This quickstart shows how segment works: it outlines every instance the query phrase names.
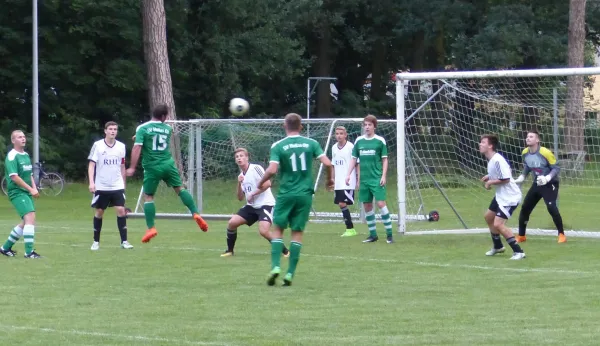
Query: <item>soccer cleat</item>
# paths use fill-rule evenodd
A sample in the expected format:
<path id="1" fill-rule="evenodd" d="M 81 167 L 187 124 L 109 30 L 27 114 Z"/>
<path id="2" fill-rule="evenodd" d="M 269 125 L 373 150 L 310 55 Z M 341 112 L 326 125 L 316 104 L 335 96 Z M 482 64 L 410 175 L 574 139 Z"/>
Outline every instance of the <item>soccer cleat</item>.
<path id="1" fill-rule="evenodd" d="M 229 251 L 227 250 L 221 254 L 220 257 L 229 257 L 234 256 L 234 252 L 233 251 Z"/>
<path id="2" fill-rule="evenodd" d="M 99 250 L 99 242 L 94 241 L 90 249 L 93 251 Z"/>
<path id="3" fill-rule="evenodd" d="M 503 253 L 505 250 L 505 248 L 503 247 L 499 249 L 493 248 L 485 253 L 486 256 L 493 256 L 499 253 Z"/>
<path id="4" fill-rule="evenodd" d="M 378 236 L 369 236 L 369 237 L 361 242 L 365 243 L 370 243 L 378 241 Z"/>
<path id="5" fill-rule="evenodd" d="M 356 230 L 354 229 L 346 229 L 346 231 L 340 236 L 343 237 L 347 237 L 356 236 L 357 234 Z"/>
<path id="6" fill-rule="evenodd" d="M 292 284 L 292 279 L 293 277 L 291 273 L 287 273 L 284 278 L 283 281 L 283 286 L 291 286 Z"/>
<path id="7" fill-rule="evenodd" d="M 386 244 L 392 244 L 394 241 L 392 236 L 387 236 L 386 242 L 388 243 Z"/>
<path id="8" fill-rule="evenodd" d="M 0 254 L 1 254 L 8 257 L 15 257 L 16 253 L 16 252 L 11 249 L 5 250 L 1 247 L 0 248 Z"/>
<path id="9" fill-rule="evenodd" d="M 558 243 L 566 243 L 567 241 L 566 235 L 564 233 L 560 233 L 558 236 Z"/>
<path id="10" fill-rule="evenodd" d="M 515 252 L 511 258 L 509 259 L 512 260 L 520 260 L 526 258 L 526 256 L 524 252 Z"/>
<path id="11" fill-rule="evenodd" d="M 153 227 L 149 229 L 148 229 L 145 234 L 142 238 L 142 242 L 145 243 L 147 243 L 148 242 L 158 234 L 155 228 Z"/>
<path id="12" fill-rule="evenodd" d="M 289 258 L 290 256 L 290 252 L 288 249 L 286 252 L 282 252 L 282 253 L 285 258 Z"/>
<path id="13" fill-rule="evenodd" d="M 121 248 L 124 249 L 133 249 L 133 245 L 132 245 L 127 241 L 123 241 L 121 244 Z"/>
<path id="14" fill-rule="evenodd" d="M 516 237 L 515 235 L 515 238 L 517 242 L 517 243 L 521 243 L 526 242 L 526 236 L 521 236 L 517 235 Z"/>
<path id="15" fill-rule="evenodd" d="M 271 271 L 268 278 L 267 283 L 270 286 L 274 286 L 275 284 L 276 278 L 280 275 L 281 271 L 280 267 L 274 267 Z"/>
<path id="16" fill-rule="evenodd" d="M 196 222 L 200 228 L 203 232 L 207 232 L 208 230 L 208 225 L 204 219 L 198 214 L 194 214 L 193 217 Z"/>
<path id="17" fill-rule="evenodd" d="M 25 254 L 24 257 L 27 258 L 35 259 L 37 258 L 41 258 L 41 256 L 34 251 L 33 251 L 29 254 Z"/>

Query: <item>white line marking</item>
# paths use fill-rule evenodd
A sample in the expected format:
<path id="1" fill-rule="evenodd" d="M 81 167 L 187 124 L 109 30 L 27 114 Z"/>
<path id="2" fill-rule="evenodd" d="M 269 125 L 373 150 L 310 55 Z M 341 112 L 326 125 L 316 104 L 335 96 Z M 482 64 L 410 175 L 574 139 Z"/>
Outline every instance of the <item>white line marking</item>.
<path id="1" fill-rule="evenodd" d="M 302 256 L 329 259 L 345 261 L 363 261 L 383 263 L 393 263 L 409 265 L 445 268 L 458 268 L 478 270 L 519 272 L 526 273 L 572 274 L 573 275 L 600 275 L 600 272 L 573 270 L 568 270 L 549 268 L 522 268 L 500 267 L 478 265 L 458 264 L 415 261 L 409 261 L 392 259 L 372 258 L 355 257 L 349 256 L 321 255 L 317 254 L 302 253 Z M 223 249 L 204 248 L 192 247 L 167 247 L 161 246 L 159 247 L 151 247 L 146 249 L 153 251 L 185 251 L 200 252 L 204 251 L 217 252 L 222 252 Z M 45 245 L 78 247 L 88 247 L 88 244 L 74 244 L 50 242 L 35 242 L 38 244 Z M 262 251 L 236 251 L 236 252 L 254 255 L 270 255 L 270 252 Z M 112 245 L 108 245 L 107 248 L 117 248 L 120 246 Z M 482 260 L 486 257 L 482 254 Z M 508 257 L 505 259 L 508 261 Z"/>
<path id="2" fill-rule="evenodd" d="M 98 337 L 105 337 L 117 339 L 123 339 L 144 342 L 157 342 L 174 344 L 201 345 L 227 345 L 227 344 L 215 342 L 209 342 L 195 341 L 183 339 L 176 339 L 157 337 L 152 337 L 136 335 L 128 335 L 99 332 L 93 332 L 77 330 L 62 330 L 50 328 L 18 326 L 0 324 L 0 329 L 3 329 L 11 331 L 18 331 L 22 330 L 31 331 L 35 331 L 47 333 L 68 334 L 74 335 Z"/>

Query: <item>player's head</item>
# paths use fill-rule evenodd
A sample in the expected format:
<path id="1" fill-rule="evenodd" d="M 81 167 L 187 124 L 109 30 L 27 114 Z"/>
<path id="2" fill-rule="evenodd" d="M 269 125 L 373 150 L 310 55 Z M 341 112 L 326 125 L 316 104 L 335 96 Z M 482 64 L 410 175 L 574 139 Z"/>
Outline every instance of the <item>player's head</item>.
<path id="1" fill-rule="evenodd" d="M 155 107 L 152 114 L 153 119 L 158 121 L 165 122 L 169 114 L 169 106 L 165 104 L 160 104 Z"/>
<path id="2" fill-rule="evenodd" d="M 104 134 L 105 132 L 105 138 L 108 139 L 115 139 L 117 135 L 118 131 L 118 125 L 117 123 L 113 121 L 110 121 L 105 124 Z"/>
<path id="3" fill-rule="evenodd" d="M 487 134 L 481 137 L 479 145 L 479 149 L 480 153 L 485 154 L 498 151 L 497 150 L 497 149 L 499 142 L 497 135 Z"/>
<path id="4" fill-rule="evenodd" d="M 372 136 L 375 132 L 375 130 L 377 126 L 377 119 L 374 115 L 370 114 L 363 119 L 363 128 L 366 136 Z"/>
<path id="5" fill-rule="evenodd" d="M 23 131 L 19 130 L 14 130 L 11 134 L 11 141 L 13 145 L 14 148 L 19 149 L 24 148 L 26 144 L 26 137 Z"/>
<path id="6" fill-rule="evenodd" d="M 295 113 L 290 113 L 285 116 L 284 125 L 286 132 L 300 132 L 302 129 L 302 122 L 301 124 L 302 119 L 300 115 Z"/>
<path id="7" fill-rule="evenodd" d="M 335 129 L 335 137 L 338 143 L 345 143 L 347 140 L 348 135 L 347 134 L 346 128 L 343 126 L 337 126 Z"/>
<path id="8" fill-rule="evenodd" d="M 234 158 L 236 162 L 237 166 L 244 167 L 248 164 L 249 160 L 249 155 L 247 149 L 243 148 L 239 147 L 241 148 L 237 148 L 234 152 Z"/>
<path id="9" fill-rule="evenodd" d="M 526 137 L 526 145 L 529 147 L 533 147 L 539 145 L 540 141 L 540 136 L 538 132 L 534 130 L 529 130 Z"/>

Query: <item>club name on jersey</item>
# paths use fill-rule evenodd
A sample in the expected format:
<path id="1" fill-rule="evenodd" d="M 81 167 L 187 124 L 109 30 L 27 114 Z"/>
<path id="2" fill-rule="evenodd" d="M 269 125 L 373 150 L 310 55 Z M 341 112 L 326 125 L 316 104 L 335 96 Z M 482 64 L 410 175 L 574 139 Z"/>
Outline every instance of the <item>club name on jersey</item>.
<path id="1" fill-rule="evenodd" d="M 147 129 L 147 133 L 160 133 L 169 134 L 170 132 L 170 130 L 169 129 L 153 127 Z"/>
<path id="2" fill-rule="evenodd" d="M 106 165 L 120 165 L 122 161 L 122 159 L 116 158 L 106 158 L 103 160 L 103 164 Z"/>
<path id="3" fill-rule="evenodd" d="M 30 171 L 32 170 L 32 166 L 31 164 L 27 165 L 23 164 L 25 165 L 22 165 L 22 170 L 25 171 Z"/>
<path id="4" fill-rule="evenodd" d="M 283 146 L 283 150 L 285 151 L 289 149 L 298 148 L 308 148 L 309 146 L 309 144 L 305 143 L 293 143 L 291 144 L 290 144 Z"/>
<path id="5" fill-rule="evenodd" d="M 374 149 L 360 149 L 359 151 L 361 156 L 372 156 L 376 155 L 376 150 Z"/>

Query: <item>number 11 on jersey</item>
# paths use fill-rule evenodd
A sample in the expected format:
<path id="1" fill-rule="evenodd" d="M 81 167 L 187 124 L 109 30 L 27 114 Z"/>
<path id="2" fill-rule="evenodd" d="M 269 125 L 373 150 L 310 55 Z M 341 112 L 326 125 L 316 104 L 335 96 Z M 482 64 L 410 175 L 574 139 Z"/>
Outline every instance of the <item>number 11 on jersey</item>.
<path id="1" fill-rule="evenodd" d="M 295 173 L 298 169 L 297 168 L 297 158 L 301 159 L 300 160 L 300 165 L 301 171 L 305 171 L 307 170 L 306 163 L 306 154 L 307 153 L 303 152 L 298 156 L 297 157 L 295 152 L 290 157 L 292 168 L 292 169 Z"/>

